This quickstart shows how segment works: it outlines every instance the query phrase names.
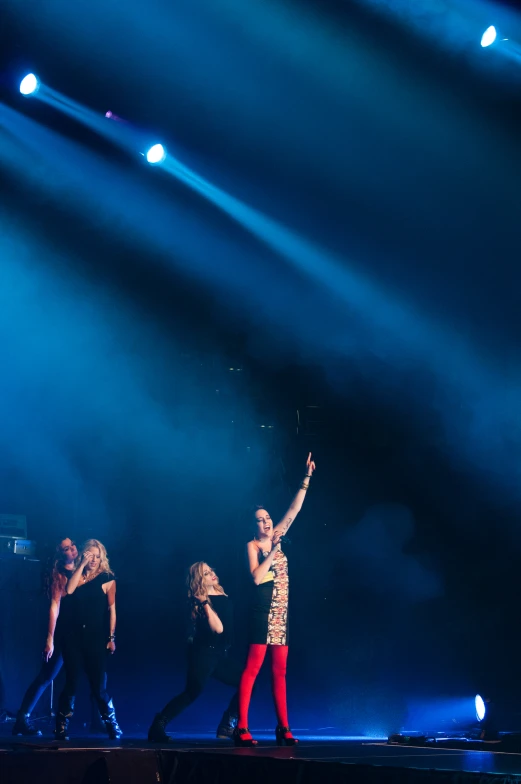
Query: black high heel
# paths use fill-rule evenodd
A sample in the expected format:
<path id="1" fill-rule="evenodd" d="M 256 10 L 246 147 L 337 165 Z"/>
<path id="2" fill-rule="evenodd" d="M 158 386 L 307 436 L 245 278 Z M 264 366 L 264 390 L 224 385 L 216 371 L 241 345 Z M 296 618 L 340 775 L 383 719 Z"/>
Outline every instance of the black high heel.
<path id="1" fill-rule="evenodd" d="M 283 727 L 278 725 L 275 730 L 276 738 L 276 742 L 278 746 L 294 746 L 298 744 L 299 740 L 293 737 L 291 731 L 290 727 Z"/>
<path id="2" fill-rule="evenodd" d="M 251 734 L 248 728 L 235 727 L 233 734 L 233 739 L 235 747 L 252 747 L 257 746 L 258 742 L 252 738 L 243 738 L 243 735 L 247 734 Z"/>

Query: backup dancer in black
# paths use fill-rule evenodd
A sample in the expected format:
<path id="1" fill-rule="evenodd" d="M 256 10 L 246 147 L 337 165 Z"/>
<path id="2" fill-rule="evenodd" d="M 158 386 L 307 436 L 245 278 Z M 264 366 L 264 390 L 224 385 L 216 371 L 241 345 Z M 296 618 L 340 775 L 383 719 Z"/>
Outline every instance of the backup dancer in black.
<path id="1" fill-rule="evenodd" d="M 63 656 L 66 674 L 66 683 L 59 699 L 55 735 L 58 740 L 68 740 L 67 733 L 68 724 L 74 710 L 75 699 L 82 671 L 87 675 L 93 696 L 97 703 L 108 734 L 111 739 L 118 739 L 123 734 L 117 722 L 113 703 L 106 691 L 106 667 L 108 651 L 112 654 L 116 651 L 115 641 L 116 609 L 115 603 L 116 583 L 110 568 L 105 547 L 98 540 L 90 539 L 84 544 L 81 562 L 67 583 L 67 621 L 63 633 Z"/>
<path id="2" fill-rule="evenodd" d="M 23 697 L 12 732 L 13 735 L 40 736 L 41 732 L 30 723 L 30 716 L 42 694 L 59 673 L 63 665 L 62 648 L 62 635 L 65 613 L 61 612 L 62 601 L 66 595 L 66 588 L 68 580 L 74 570 L 74 563 L 78 553 L 75 543 L 68 537 L 59 542 L 56 548 L 51 570 L 45 576 L 45 588 L 50 600 L 48 633 L 43 653 L 43 661 L 40 671 L 28 688 Z"/>
<path id="3" fill-rule="evenodd" d="M 155 718 L 149 730 L 148 737 L 150 742 L 166 743 L 172 741 L 165 731 L 167 724 L 197 699 L 202 692 L 209 678 L 213 677 L 218 680 L 237 689 L 243 668 L 227 655 L 233 640 L 233 609 L 231 601 L 225 593 L 214 571 L 204 562 L 197 562 L 190 567 L 187 582 L 192 624 L 192 633 L 189 639 L 186 683 L 184 691 L 172 699 Z M 217 730 L 217 738 L 231 738 L 237 719 L 237 693 L 235 693 L 223 715 Z"/>

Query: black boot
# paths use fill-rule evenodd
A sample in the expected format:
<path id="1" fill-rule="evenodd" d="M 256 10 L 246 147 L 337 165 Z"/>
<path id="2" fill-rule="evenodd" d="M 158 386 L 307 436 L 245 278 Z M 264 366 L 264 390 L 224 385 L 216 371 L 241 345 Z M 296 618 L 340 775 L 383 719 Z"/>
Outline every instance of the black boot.
<path id="1" fill-rule="evenodd" d="M 238 717 L 237 715 L 227 710 L 223 714 L 222 716 L 216 732 L 216 737 L 220 739 L 233 739 L 234 730 L 237 725 Z"/>
<path id="2" fill-rule="evenodd" d="M 68 741 L 69 737 L 67 733 L 70 718 L 72 715 L 72 710 L 70 714 L 65 714 L 60 711 L 58 711 L 56 715 L 56 724 L 54 734 L 56 740 L 61 741 Z"/>
<path id="3" fill-rule="evenodd" d="M 148 731 L 148 738 L 149 742 L 158 743 L 170 743 L 172 739 L 166 733 L 165 729 L 168 722 L 167 718 L 161 714 L 156 714 L 156 715 Z"/>
<path id="4" fill-rule="evenodd" d="M 123 733 L 117 722 L 114 706 L 112 700 L 110 700 L 101 713 L 101 717 L 104 723 L 108 735 L 111 740 L 116 740 L 120 739 Z"/>
<path id="5" fill-rule="evenodd" d="M 42 735 L 41 731 L 35 728 L 29 720 L 30 714 L 22 711 L 18 711 L 15 723 L 12 730 L 12 735 L 17 736 L 21 735 L 24 736 L 40 736 Z"/>

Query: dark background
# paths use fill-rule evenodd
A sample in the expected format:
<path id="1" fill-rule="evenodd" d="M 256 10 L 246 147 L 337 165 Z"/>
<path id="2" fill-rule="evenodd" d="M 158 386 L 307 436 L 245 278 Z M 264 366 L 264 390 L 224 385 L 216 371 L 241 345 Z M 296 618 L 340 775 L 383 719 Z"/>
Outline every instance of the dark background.
<path id="1" fill-rule="evenodd" d="M 0 121 L 0 511 L 25 514 L 42 554 L 57 538 L 94 536 L 106 543 L 118 580 L 118 652 L 111 664 L 111 687 L 122 725 L 147 727 L 152 713 L 183 683 L 184 571 L 195 559 L 209 561 L 236 602 L 241 656 L 248 587 L 243 545 L 251 534 L 248 507 L 263 502 L 274 517 L 282 515 L 303 473 L 306 454 L 311 449 L 318 466 L 312 489 L 291 535 L 292 647 L 289 678 L 290 710 L 294 727 L 334 727 L 337 733 L 381 734 L 403 725 L 412 698 L 459 700 L 484 689 L 510 705 L 511 722 L 518 713 L 521 404 L 519 336 L 521 161 L 519 153 L 521 66 L 513 57 L 478 46 L 482 31 L 493 22 L 521 42 L 521 23 L 511 3 L 377 3 L 245 0 L 18 2 L 4 2 Z M 144 139 L 165 141 L 170 153 L 214 185 L 276 222 L 256 234 L 164 171 L 145 166 L 138 150 L 123 149 L 42 101 L 19 96 L 19 78 L 32 69 L 49 86 L 102 116 L 109 109 L 123 119 Z M 228 692 L 216 685 L 174 727 L 213 728 Z M 20 695 L 34 671 L 3 653 L 3 679 Z M 252 706 L 252 727 L 272 726 L 267 674 Z M 38 667 L 41 618 L 36 601 L 26 620 L 33 637 L 33 670 Z"/>

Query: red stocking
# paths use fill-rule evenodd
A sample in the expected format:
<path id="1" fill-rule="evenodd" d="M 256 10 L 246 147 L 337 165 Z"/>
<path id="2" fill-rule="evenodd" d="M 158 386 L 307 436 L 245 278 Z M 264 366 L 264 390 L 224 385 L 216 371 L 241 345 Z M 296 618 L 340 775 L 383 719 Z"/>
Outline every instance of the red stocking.
<path id="1" fill-rule="evenodd" d="M 248 728 L 248 712 L 253 686 L 256 678 L 259 672 L 265 657 L 267 645 L 257 644 L 250 644 L 246 664 L 239 684 L 238 701 L 239 713 L 237 726 L 240 728 Z M 248 735 L 242 735 L 246 739 Z"/>
<path id="2" fill-rule="evenodd" d="M 276 645 L 271 646 L 272 660 L 272 687 L 276 713 L 278 722 L 281 727 L 289 727 L 288 718 L 286 694 L 286 675 L 288 651 L 288 646 Z"/>

